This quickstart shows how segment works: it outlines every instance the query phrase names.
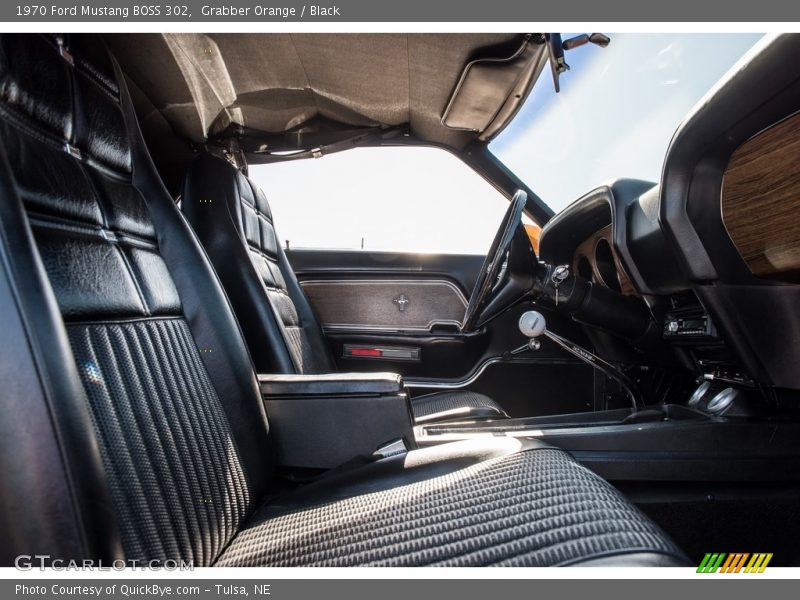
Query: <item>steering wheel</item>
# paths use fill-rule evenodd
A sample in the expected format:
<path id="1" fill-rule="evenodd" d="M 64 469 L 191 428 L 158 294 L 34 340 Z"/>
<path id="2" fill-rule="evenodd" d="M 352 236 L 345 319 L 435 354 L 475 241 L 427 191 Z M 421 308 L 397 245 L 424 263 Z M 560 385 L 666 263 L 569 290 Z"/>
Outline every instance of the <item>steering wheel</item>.
<path id="1" fill-rule="evenodd" d="M 527 194 L 519 189 L 514 195 L 482 266 L 467 307 L 461 331 L 470 331 L 474 329 L 482 309 L 488 302 L 501 276 L 501 270 L 507 258 L 515 233 L 521 222 L 522 213 L 527 201 Z"/>

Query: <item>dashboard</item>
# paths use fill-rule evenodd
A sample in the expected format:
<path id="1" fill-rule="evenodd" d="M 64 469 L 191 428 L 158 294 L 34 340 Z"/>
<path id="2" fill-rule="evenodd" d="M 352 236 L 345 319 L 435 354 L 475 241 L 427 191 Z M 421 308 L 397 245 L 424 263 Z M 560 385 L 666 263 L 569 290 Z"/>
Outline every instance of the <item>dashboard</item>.
<path id="1" fill-rule="evenodd" d="M 631 179 L 621 179 L 607 185 L 596 188 L 574 202 L 550 220 L 542 231 L 540 241 L 540 257 L 549 264 L 566 264 L 585 280 L 627 296 L 640 296 L 653 293 L 653 289 L 671 285 L 668 280 L 676 278 L 677 265 L 664 260 L 663 247 L 666 243 L 658 223 L 658 186 L 653 182 Z"/>
<path id="2" fill-rule="evenodd" d="M 726 77 L 706 101 L 687 116 L 673 138 L 659 183 L 624 178 L 594 189 L 553 217 L 541 231 L 540 258 L 551 265 L 569 265 L 580 278 L 643 303 L 654 325 L 650 340 L 626 340 L 642 354 L 656 362 L 670 356 L 706 381 L 724 381 L 741 388 L 758 390 L 773 400 L 800 387 L 800 311 L 800 206 L 800 69 L 788 69 L 780 57 L 800 54 L 799 36 L 781 36 L 749 62 Z"/>

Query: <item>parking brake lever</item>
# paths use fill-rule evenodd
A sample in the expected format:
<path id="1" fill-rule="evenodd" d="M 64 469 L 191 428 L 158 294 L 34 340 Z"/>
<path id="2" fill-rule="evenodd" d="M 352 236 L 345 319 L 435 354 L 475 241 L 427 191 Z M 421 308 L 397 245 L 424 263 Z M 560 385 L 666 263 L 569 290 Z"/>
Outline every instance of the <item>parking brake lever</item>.
<path id="1" fill-rule="evenodd" d="M 528 344 L 515 350 L 512 354 L 521 352 L 527 349 L 536 350 L 541 346 L 537 338 L 543 335 L 574 356 L 618 382 L 630 397 L 632 406 L 632 414 L 636 413 L 639 406 L 644 406 L 638 386 L 626 375 L 613 365 L 585 349 L 546 329 L 546 318 L 537 311 L 526 311 L 519 319 L 519 328 L 523 335 L 531 338 Z"/>

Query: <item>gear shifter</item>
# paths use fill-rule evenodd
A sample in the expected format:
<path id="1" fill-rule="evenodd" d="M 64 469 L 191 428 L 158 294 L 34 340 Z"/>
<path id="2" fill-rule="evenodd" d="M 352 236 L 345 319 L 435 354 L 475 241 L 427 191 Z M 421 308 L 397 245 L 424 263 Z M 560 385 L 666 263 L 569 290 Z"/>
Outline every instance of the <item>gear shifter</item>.
<path id="1" fill-rule="evenodd" d="M 618 382 L 631 398 L 633 415 L 637 412 L 639 404 L 643 406 L 641 394 L 636 385 L 630 378 L 614 366 L 594 354 L 556 334 L 547 330 L 545 317 L 537 311 L 527 311 L 520 317 L 518 325 L 522 334 L 531 339 L 527 347 L 531 349 L 537 349 L 538 345 L 533 344 L 536 339 L 543 335 L 571 354 Z"/>

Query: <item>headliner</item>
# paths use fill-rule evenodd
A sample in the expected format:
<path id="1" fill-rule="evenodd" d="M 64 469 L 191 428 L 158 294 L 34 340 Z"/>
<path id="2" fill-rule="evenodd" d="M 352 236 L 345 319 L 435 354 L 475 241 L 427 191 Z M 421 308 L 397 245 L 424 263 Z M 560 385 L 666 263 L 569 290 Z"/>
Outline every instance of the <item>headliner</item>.
<path id="1" fill-rule="evenodd" d="M 105 36 L 131 83 L 132 93 L 146 138 L 164 143 L 164 133 L 200 144 L 232 123 L 263 132 L 283 133 L 319 117 L 353 127 L 409 125 L 411 134 L 419 140 L 460 149 L 479 135 L 473 132 L 450 129 L 442 124 L 442 116 L 466 64 L 475 58 L 506 57 L 521 45 L 524 35 L 518 34 L 168 34 L 112 34 Z"/>

